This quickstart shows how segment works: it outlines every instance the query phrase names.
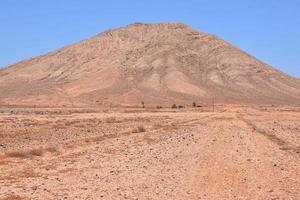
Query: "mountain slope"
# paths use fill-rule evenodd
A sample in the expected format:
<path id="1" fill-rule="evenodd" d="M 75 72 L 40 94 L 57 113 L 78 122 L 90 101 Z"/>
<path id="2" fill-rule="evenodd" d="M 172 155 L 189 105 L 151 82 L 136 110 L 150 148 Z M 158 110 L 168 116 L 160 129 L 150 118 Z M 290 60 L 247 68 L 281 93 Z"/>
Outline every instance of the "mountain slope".
<path id="1" fill-rule="evenodd" d="M 199 32 L 181 23 L 163 23 L 159 24 L 133 24 L 119 29 L 109 30 L 94 37 L 66 47 L 43 56 L 23 61 L 0 71 L 0 98 L 3 103 L 18 104 L 59 106 L 66 105 L 80 106 L 85 105 L 136 105 L 143 101 L 147 104 L 154 104 L 169 105 L 173 103 L 190 103 L 194 101 L 205 103 L 209 102 L 213 97 L 220 103 L 259 104 L 296 104 L 300 102 L 300 80 L 291 77 L 265 64 L 244 52 L 215 36 Z"/>

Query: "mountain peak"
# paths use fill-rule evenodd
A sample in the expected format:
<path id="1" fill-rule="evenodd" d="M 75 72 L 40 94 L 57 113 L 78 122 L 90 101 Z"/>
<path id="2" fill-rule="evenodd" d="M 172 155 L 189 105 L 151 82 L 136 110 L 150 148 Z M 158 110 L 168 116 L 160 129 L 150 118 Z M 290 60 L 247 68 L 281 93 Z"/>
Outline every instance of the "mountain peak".
<path id="1" fill-rule="evenodd" d="M 154 27 L 159 26 L 172 27 L 185 28 L 189 26 L 184 23 L 180 22 L 169 22 L 153 23 L 146 23 L 138 22 L 134 22 L 134 23 L 127 25 L 130 26 L 147 26 Z"/>
<path id="2" fill-rule="evenodd" d="M 106 31 L 105 30 L 104 34 L 108 34 L 117 33 L 124 31 L 131 32 L 129 33 L 135 35 L 139 34 L 142 34 L 147 31 L 149 30 L 162 32 L 165 31 L 181 30 L 190 31 L 194 31 L 191 27 L 183 23 L 177 22 L 172 22 L 152 23 L 146 23 L 136 22 L 120 28 L 111 29 Z M 102 33 L 97 36 L 101 36 L 103 33 Z"/>

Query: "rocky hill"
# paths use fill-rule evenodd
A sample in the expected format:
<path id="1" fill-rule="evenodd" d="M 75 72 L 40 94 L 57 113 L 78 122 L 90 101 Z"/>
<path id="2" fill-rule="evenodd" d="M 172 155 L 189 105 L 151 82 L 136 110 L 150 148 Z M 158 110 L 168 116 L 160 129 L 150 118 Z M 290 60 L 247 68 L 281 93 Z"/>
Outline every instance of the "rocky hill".
<path id="1" fill-rule="evenodd" d="M 300 80 L 289 76 L 269 66 L 219 38 L 210 34 L 199 32 L 184 24 L 179 23 L 143 24 L 138 23 L 107 31 L 91 38 L 63 48 L 45 55 L 23 61 L 0 71 L 0 100 L 2 104 L 12 104 L 50 106 L 97 106 L 120 105 L 139 105 L 142 100 L 149 105 L 190 104 L 194 101 L 204 104 L 209 103 L 213 97 L 217 103 L 252 104 L 286 104 L 290 105 L 299 104 L 300 100 Z"/>

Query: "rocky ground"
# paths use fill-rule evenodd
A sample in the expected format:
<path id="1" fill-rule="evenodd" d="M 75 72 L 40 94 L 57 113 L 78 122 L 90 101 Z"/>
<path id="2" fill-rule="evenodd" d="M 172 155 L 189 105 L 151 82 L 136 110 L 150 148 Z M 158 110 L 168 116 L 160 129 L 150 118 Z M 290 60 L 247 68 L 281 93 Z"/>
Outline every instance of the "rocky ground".
<path id="1" fill-rule="evenodd" d="M 295 200 L 300 199 L 300 108 L 217 108 L 215 112 L 206 112 L 194 109 L 170 110 L 143 110 L 123 109 L 118 110 L 72 109 L 0 109 L 0 200 L 17 199 L 260 199 L 278 199 Z"/>

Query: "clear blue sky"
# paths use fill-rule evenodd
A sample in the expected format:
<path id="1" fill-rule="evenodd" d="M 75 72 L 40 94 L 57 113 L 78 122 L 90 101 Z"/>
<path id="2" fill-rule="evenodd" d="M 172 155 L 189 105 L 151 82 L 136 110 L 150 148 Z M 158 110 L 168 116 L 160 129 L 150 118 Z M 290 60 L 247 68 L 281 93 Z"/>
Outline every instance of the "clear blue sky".
<path id="1" fill-rule="evenodd" d="M 110 28 L 114 28 L 135 22 L 153 23 L 170 21 L 183 22 L 201 31 L 215 34 L 255 56 L 263 61 L 296 77 L 300 78 L 300 0 L 294 0 L 146 0 L 111 0 L 107 1 L 95 0 L 0 0 L 0 66 L 6 66 L 26 58 L 40 55 L 72 43 L 89 37 Z"/>

